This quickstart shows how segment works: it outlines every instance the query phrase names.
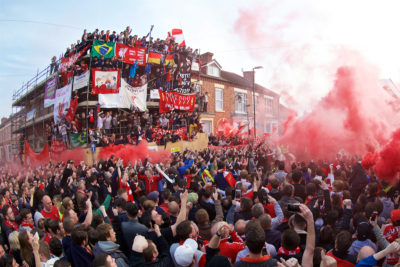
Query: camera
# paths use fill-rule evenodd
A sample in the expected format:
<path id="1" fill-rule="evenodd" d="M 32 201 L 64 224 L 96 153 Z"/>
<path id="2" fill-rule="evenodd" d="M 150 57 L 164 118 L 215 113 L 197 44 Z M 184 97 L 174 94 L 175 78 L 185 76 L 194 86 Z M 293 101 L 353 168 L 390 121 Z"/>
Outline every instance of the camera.
<path id="1" fill-rule="evenodd" d="M 290 212 L 295 213 L 299 213 L 300 211 L 300 204 L 298 203 L 288 203 L 287 206 L 287 211 Z"/>
<path id="2" fill-rule="evenodd" d="M 378 212 L 376 211 L 374 211 L 371 216 L 371 220 L 374 221 L 375 221 L 376 217 L 378 216 Z"/>
<path id="3" fill-rule="evenodd" d="M 236 189 L 235 192 L 235 200 L 237 200 L 241 199 L 241 190 L 240 189 Z"/>

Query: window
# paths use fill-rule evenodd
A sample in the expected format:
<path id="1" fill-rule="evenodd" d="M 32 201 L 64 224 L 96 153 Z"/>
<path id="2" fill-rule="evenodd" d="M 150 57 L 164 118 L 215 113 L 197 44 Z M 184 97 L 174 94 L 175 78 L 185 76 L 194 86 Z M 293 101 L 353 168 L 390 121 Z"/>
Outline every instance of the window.
<path id="1" fill-rule="evenodd" d="M 215 90 L 215 98 L 216 110 L 219 111 L 223 111 L 223 89 L 217 88 Z"/>
<path id="2" fill-rule="evenodd" d="M 207 69 L 207 75 L 216 76 L 214 77 L 219 77 L 220 75 L 220 71 L 218 67 L 214 64 L 212 64 L 208 66 Z"/>
<path id="3" fill-rule="evenodd" d="M 247 95 L 248 94 L 235 92 L 235 113 L 246 113 Z"/>
<path id="4" fill-rule="evenodd" d="M 274 98 L 265 96 L 265 107 L 266 111 L 265 109 L 266 114 L 271 115 L 273 115 L 273 99 Z"/>

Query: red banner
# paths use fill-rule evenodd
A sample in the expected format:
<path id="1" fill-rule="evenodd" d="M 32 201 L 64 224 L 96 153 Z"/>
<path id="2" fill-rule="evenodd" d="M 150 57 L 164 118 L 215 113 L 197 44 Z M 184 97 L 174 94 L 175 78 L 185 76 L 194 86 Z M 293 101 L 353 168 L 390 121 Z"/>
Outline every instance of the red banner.
<path id="1" fill-rule="evenodd" d="M 65 116 L 69 122 L 72 122 L 73 119 L 77 109 L 78 105 L 78 100 L 76 96 L 75 98 L 71 100 L 70 105 L 70 107 L 68 109 L 66 116 Z"/>
<path id="2" fill-rule="evenodd" d="M 145 66 L 146 62 L 146 48 L 144 47 L 133 47 L 128 45 L 117 43 L 115 47 L 116 51 L 115 52 L 116 57 L 120 59 L 125 63 L 132 64 L 136 61 L 138 61 L 137 65 L 141 66 Z"/>
<path id="3" fill-rule="evenodd" d="M 51 140 L 51 145 L 50 152 L 53 153 L 59 153 L 67 149 L 66 148 L 66 147 L 61 140 L 53 140 L 52 142 Z"/>
<path id="4" fill-rule="evenodd" d="M 114 94 L 119 92 L 120 84 L 120 69 L 116 70 L 117 69 L 106 70 L 108 71 L 103 71 L 100 69 L 93 69 L 92 72 L 92 94 Z"/>
<path id="5" fill-rule="evenodd" d="M 159 113 L 164 113 L 169 112 L 173 110 L 181 110 L 186 111 L 193 112 L 194 106 L 195 106 L 196 94 L 181 94 L 174 92 L 165 92 L 161 90 L 159 90 L 160 100 L 159 109 Z"/>
<path id="6" fill-rule="evenodd" d="M 186 126 L 175 130 L 167 130 L 160 128 L 156 128 L 156 127 L 152 129 L 153 133 L 153 137 L 156 137 L 158 135 L 163 135 L 167 133 L 173 134 L 172 133 L 174 132 L 180 136 L 182 140 L 183 140 L 187 131 L 187 127 Z"/>
<path id="7" fill-rule="evenodd" d="M 63 72 L 67 71 L 68 68 L 75 64 L 78 59 L 85 53 L 89 46 L 87 46 L 79 52 L 74 54 L 69 57 L 65 57 L 61 59 L 61 65 L 60 69 L 62 73 Z"/>
<path id="8" fill-rule="evenodd" d="M 49 153 L 48 145 L 47 141 L 43 149 L 40 153 L 35 153 L 33 149 L 32 149 L 27 141 L 25 141 L 25 152 L 24 156 L 25 160 L 24 161 L 25 166 L 29 166 L 36 167 L 47 164 L 49 161 Z"/>

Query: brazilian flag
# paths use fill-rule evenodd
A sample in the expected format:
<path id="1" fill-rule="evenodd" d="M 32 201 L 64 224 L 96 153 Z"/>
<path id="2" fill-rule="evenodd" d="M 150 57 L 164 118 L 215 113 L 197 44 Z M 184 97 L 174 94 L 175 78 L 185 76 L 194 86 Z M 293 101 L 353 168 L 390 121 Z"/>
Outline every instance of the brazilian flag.
<path id="1" fill-rule="evenodd" d="M 87 139 L 86 132 L 83 132 L 79 133 L 71 133 L 70 136 L 70 142 L 71 148 L 75 148 L 84 145 L 87 141 Z"/>
<path id="2" fill-rule="evenodd" d="M 92 57 L 99 57 L 104 56 L 104 58 L 111 58 L 114 56 L 115 52 L 115 42 L 106 42 L 95 40 L 93 43 L 92 49 L 90 55 Z"/>

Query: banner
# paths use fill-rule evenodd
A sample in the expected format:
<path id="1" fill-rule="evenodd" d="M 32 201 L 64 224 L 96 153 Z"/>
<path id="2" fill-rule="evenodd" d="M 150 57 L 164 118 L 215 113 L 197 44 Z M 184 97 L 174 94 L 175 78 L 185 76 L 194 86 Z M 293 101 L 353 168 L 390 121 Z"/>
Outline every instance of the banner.
<path id="1" fill-rule="evenodd" d="M 101 108 L 122 108 L 122 106 L 120 98 L 120 94 L 99 94 L 98 97 L 98 101 Z"/>
<path id="2" fill-rule="evenodd" d="M 71 148 L 74 148 L 79 147 L 83 145 L 87 142 L 86 132 L 81 132 L 83 133 L 71 133 L 70 136 L 70 144 Z"/>
<path id="3" fill-rule="evenodd" d="M 63 144 L 62 140 L 52 140 L 51 142 L 51 146 L 50 150 L 51 154 L 55 153 L 54 154 L 62 152 L 65 150 L 66 150 L 66 146 Z"/>
<path id="4" fill-rule="evenodd" d="M 78 59 L 85 53 L 89 46 L 87 46 L 79 52 L 69 57 L 65 57 L 61 59 L 61 65 L 60 69 L 62 73 L 63 72 L 67 71 L 68 68 L 75 64 Z"/>
<path id="5" fill-rule="evenodd" d="M 190 90 L 191 80 L 191 73 L 192 59 L 188 54 L 187 52 L 182 52 L 178 53 L 178 66 L 177 70 L 176 79 L 178 82 L 179 87 L 185 89 Z"/>
<path id="6" fill-rule="evenodd" d="M 159 49 L 150 48 L 149 51 L 148 58 L 147 62 L 149 63 L 161 65 L 160 64 L 168 65 L 172 67 L 175 63 L 174 61 L 173 54 L 171 53 L 166 54 L 168 55 L 164 55 L 162 51 L 158 50 Z"/>
<path id="7" fill-rule="evenodd" d="M 177 93 L 184 94 L 190 94 L 195 92 L 193 92 L 194 90 L 190 87 L 188 88 L 175 88 L 171 90 L 175 92 Z"/>
<path id="8" fill-rule="evenodd" d="M 145 111 L 146 109 L 147 86 L 147 83 L 144 85 L 140 87 L 134 87 L 130 86 L 123 78 L 120 93 L 120 97 L 121 103 L 124 108 L 128 108 L 132 110 L 132 109 L 136 108 L 140 111 Z"/>
<path id="9" fill-rule="evenodd" d="M 160 95 L 159 94 L 158 89 L 153 89 L 151 90 L 150 91 L 150 99 L 160 99 Z"/>
<path id="10" fill-rule="evenodd" d="M 154 138 L 155 137 L 158 135 L 165 135 L 166 133 L 170 133 L 170 134 L 174 133 L 174 132 L 180 136 L 183 141 L 185 134 L 186 136 L 187 128 L 186 126 L 185 126 L 175 130 L 167 130 L 160 128 L 156 127 L 152 128 Z"/>
<path id="11" fill-rule="evenodd" d="M 117 58 L 121 59 L 121 61 L 125 63 L 132 64 L 136 61 L 138 60 L 137 65 L 141 66 L 145 66 L 146 62 L 146 48 L 144 47 L 133 47 L 128 45 L 117 43 L 115 47 L 115 54 Z"/>
<path id="12" fill-rule="evenodd" d="M 133 87 L 128 84 L 123 78 L 122 80 L 122 84 L 120 89 L 119 94 L 99 94 L 99 103 L 101 108 L 124 108 L 133 109 L 135 108 L 141 111 L 145 111 L 147 107 L 146 101 L 147 93 L 147 84 L 140 87 Z"/>
<path id="13" fill-rule="evenodd" d="M 67 113 L 67 111 L 70 105 L 71 97 L 71 84 L 69 84 L 57 90 L 56 91 L 56 95 L 55 97 L 53 113 L 54 117 L 54 122 L 59 122 Z"/>
<path id="14" fill-rule="evenodd" d="M 115 52 L 115 43 L 113 42 L 105 42 L 97 40 L 96 39 L 93 43 L 92 49 L 90 55 L 92 57 L 99 57 L 104 56 L 105 59 L 109 59 L 113 57 Z"/>
<path id="15" fill-rule="evenodd" d="M 159 109 L 159 113 L 162 113 L 169 112 L 172 110 L 182 110 L 186 111 L 193 112 L 194 107 L 195 105 L 196 95 L 194 94 L 185 94 L 187 95 L 177 93 L 175 92 L 164 92 L 161 90 L 159 90 L 160 100 Z"/>
<path id="16" fill-rule="evenodd" d="M 74 97 L 74 99 L 72 99 L 69 107 L 67 111 L 67 113 L 65 117 L 66 117 L 69 122 L 73 122 L 72 121 L 74 117 L 78 106 L 78 101 L 77 97 Z"/>
<path id="17" fill-rule="evenodd" d="M 27 121 L 34 119 L 34 118 L 36 114 L 36 110 L 35 108 L 33 109 L 27 113 L 26 120 Z"/>
<path id="18" fill-rule="evenodd" d="M 114 94 L 119 92 L 120 84 L 120 69 L 117 70 L 113 69 L 105 71 L 103 71 L 99 69 L 93 69 L 92 72 L 92 94 Z"/>
<path id="19" fill-rule="evenodd" d="M 58 79 L 58 75 L 55 76 L 47 81 L 45 85 L 44 102 L 44 106 L 45 108 L 49 107 L 54 104 L 55 95 L 57 87 Z"/>
<path id="20" fill-rule="evenodd" d="M 35 153 L 34 151 L 26 140 L 25 139 L 24 150 L 24 165 L 27 166 L 33 167 L 37 167 L 41 165 L 45 165 L 48 164 L 49 160 L 49 155 L 48 142 L 46 142 L 44 147 L 42 151 L 39 153 Z"/>
<path id="21" fill-rule="evenodd" d="M 82 74 L 78 76 L 74 76 L 73 83 L 73 89 L 74 91 L 84 87 L 88 86 L 89 78 L 89 71 L 87 71 Z"/>

